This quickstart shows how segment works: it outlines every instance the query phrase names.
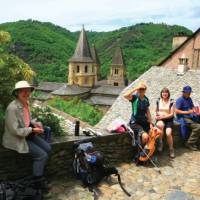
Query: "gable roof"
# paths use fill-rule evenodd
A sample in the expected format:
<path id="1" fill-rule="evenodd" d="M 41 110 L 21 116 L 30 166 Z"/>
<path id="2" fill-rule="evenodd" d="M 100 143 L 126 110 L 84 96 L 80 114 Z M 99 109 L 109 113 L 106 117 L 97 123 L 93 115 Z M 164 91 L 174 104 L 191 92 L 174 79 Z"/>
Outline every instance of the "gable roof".
<path id="1" fill-rule="evenodd" d="M 112 59 L 112 64 L 110 65 L 121 65 L 125 66 L 124 61 L 124 60 L 121 48 L 119 47 L 117 47 L 115 51 L 114 55 Z"/>
<path id="2" fill-rule="evenodd" d="M 80 34 L 79 38 L 74 54 L 69 60 L 69 62 L 88 62 L 86 63 L 94 62 L 92 58 L 92 56 L 90 50 L 88 41 L 86 32 L 85 31 L 84 27 L 83 27 Z"/>
<path id="3" fill-rule="evenodd" d="M 171 57 L 180 49 L 186 44 L 194 37 L 200 32 L 200 28 L 198 29 L 190 36 L 179 46 L 177 48 L 170 52 L 170 54 L 159 63 L 158 66 L 161 66 L 163 64 Z"/>
<path id="4" fill-rule="evenodd" d="M 93 59 L 96 64 L 100 65 L 100 62 L 97 52 L 95 45 L 92 45 L 91 50 L 91 54 Z"/>

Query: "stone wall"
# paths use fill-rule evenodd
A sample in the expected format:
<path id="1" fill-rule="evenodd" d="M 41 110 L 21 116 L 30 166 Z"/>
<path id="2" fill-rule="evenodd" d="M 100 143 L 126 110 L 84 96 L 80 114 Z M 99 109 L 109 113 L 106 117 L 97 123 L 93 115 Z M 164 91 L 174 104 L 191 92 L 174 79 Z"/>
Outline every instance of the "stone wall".
<path id="1" fill-rule="evenodd" d="M 117 164 L 117 163 L 130 161 L 133 155 L 133 151 L 131 145 L 131 138 L 128 134 L 120 135 L 115 134 L 113 135 L 108 135 L 101 137 L 73 137 L 67 136 L 66 138 L 62 138 L 52 143 L 52 151 L 48 162 L 46 171 L 48 177 L 52 177 L 64 175 L 71 176 L 72 174 L 73 149 L 73 145 L 75 141 L 78 141 L 78 139 L 87 139 L 93 142 L 97 150 L 99 150 L 105 153 L 106 157 L 110 160 L 111 164 Z M 13 151 L 0 147 L 0 179 L 13 179 L 25 176 L 31 174 L 32 162 L 31 157 L 27 154 L 19 154 Z"/>

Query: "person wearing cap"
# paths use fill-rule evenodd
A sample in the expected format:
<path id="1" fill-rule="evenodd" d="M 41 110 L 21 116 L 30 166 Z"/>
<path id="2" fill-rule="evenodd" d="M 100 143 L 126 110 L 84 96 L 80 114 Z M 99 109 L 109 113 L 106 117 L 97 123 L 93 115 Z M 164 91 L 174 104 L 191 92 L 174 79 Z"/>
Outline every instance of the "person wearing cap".
<path id="1" fill-rule="evenodd" d="M 20 81 L 15 84 L 15 87 L 12 93 L 15 97 L 15 99 L 8 106 L 6 110 L 5 119 L 5 130 L 3 136 L 3 141 L 2 143 L 4 147 L 18 152 L 22 154 L 29 153 L 33 156 L 33 173 L 34 179 L 38 180 L 42 180 L 45 165 L 48 158 L 48 154 L 51 149 L 50 144 L 37 135 L 43 134 L 44 130 L 38 123 L 31 119 L 31 116 L 29 106 L 29 99 L 31 92 L 35 89 L 26 81 Z M 37 185 L 39 188 L 39 181 Z"/>
<path id="2" fill-rule="evenodd" d="M 137 87 L 131 89 L 127 91 L 124 95 L 124 97 L 132 103 L 132 113 L 130 121 L 130 126 L 134 131 L 136 133 L 142 138 L 142 144 L 143 146 L 147 143 L 149 136 L 148 138 L 148 133 L 150 129 L 153 125 L 152 124 L 152 120 L 149 107 L 150 105 L 148 98 L 145 95 L 145 94 L 147 87 L 145 83 L 144 82 L 140 82 Z"/>
<path id="3" fill-rule="evenodd" d="M 175 109 L 177 120 L 180 124 L 180 130 L 181 136 L 186 142 L 185 141 L 185 146 L 190 149 L 195 151 L 198 150 L 198 144 L 197 144 L 200 138 L 200 124 L 196 121 L 194 117 L 195 115 L 194 109 L 194 105 L 192 100 L 190 96 L 192 92 L 192 88 L 189 86 L 185 86 L 182 91 L 182 96 L 180 97 L 176 100 L 176 109 Z M 191 129 L 191 133 L 189 136 L 188 129 L 189 128 Z"/>

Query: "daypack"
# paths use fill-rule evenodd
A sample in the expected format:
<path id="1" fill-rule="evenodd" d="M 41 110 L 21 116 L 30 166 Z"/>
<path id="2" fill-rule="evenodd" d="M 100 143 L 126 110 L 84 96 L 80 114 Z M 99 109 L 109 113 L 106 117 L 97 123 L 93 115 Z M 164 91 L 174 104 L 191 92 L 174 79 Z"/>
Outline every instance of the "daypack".
<path id="1" fill-rule="evenodd" d="M 105 158 L 105 157 L 102 152 L 98 151 L 96 151 L 92 143 L 90 142 L 84 141 L 80 141 L 82 142 L 75 143 L 74 146 L 74 151 L 75 153 L 73 163 L 73 167 L 74 175 L 75 175 L 77 179 L 81 180 L 83 184 L 89 188 L 89 190 L 94 192 L 93 190 L 95 186 L 97 186 L 104 177 L 107 177 L 113 174 L 117 176 L 118 177 L 118 181 L 123 191 L 129 196 L 131 195 L 124 189 L 124 188 L 121 182 L 121 179 L 117 169 L 114 167 L 109 167 L 107 163 L 106 165 Z"/>
<path id="2" fill-rule="evenodd" d="M 26 178 L 14 181 L 0 181 L 0 200 L 42 200 L 43 198 L 42 190 L 36 189 L 34 187 L 34 180 L 33 180 L 29 177 Z"/>

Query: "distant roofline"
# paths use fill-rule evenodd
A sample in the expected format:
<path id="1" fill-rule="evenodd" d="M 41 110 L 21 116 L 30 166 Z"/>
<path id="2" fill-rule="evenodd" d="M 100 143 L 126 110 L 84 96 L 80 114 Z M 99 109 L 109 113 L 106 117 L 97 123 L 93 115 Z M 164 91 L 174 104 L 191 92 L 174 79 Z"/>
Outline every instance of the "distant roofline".
<path id="1" fill-rule="evenodd" d="M 189 41 L 190 41 L 190 38 L 191 40 L 194 36 L 200 32 L 200 28 L 198 29 L 190 36 L 179 46 L 171 52 L 170 53 L 167 57 L 162 60 L 157 66 L 161 66 L 163 64 L 171 57 L 180 49 Z"/>

